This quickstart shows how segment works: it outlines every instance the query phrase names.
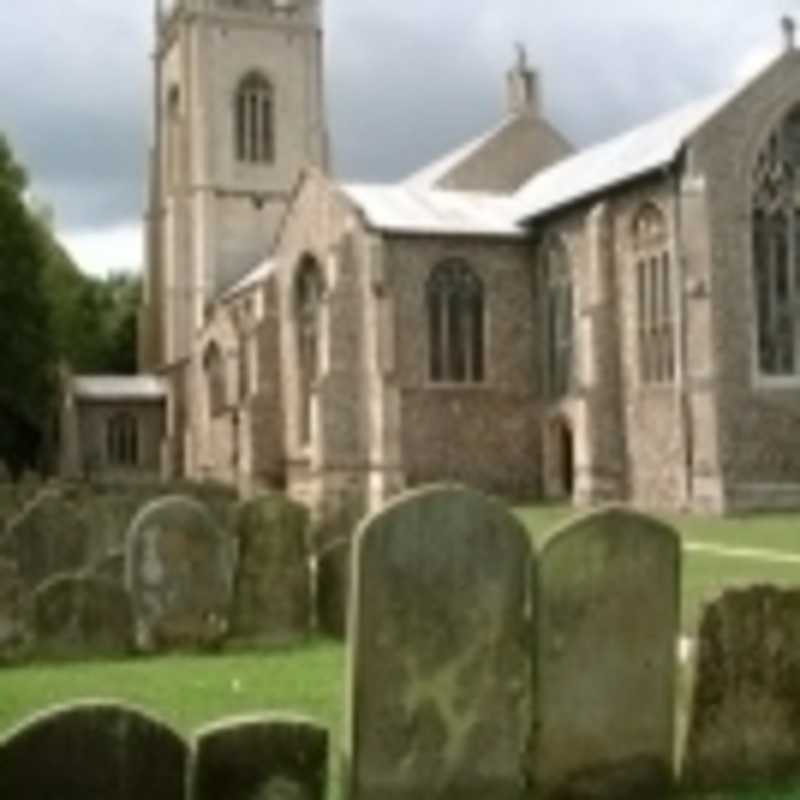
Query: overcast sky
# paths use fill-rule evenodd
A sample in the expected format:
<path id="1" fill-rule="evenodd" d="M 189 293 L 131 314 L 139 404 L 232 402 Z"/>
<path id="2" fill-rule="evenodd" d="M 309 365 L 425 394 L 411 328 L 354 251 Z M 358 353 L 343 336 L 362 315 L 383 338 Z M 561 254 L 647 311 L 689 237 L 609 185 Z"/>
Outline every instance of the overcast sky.
<path id="1" fill-rule="evenodd" d="M 394 180 L 493 124 L 502 112 L 504 72 L 513 60 L 513 42 L 523 42 L 540 73 L 547 116 L 575 143 L 584 147 L 670 108 L 741 79 L 766 61 L 780 46 L 779 17 L 787 12 L 800 16 L 800 0 L 671 0 L 661 3 L 638 0 L 573 0 L 558 3 L 530 0 L 326 0 L 327 100 L 336 173 L 345 179 Z M 139 266 L 141 259 L 139 223 L 145 188 L 144 161 L 149 137 L 152 0 L 39 0 L 29 3 L 0 3 L 0 127 L 29 171 L 37 197 L 53 206 L 58 232 L 83 267 L 92 270 Z"/>

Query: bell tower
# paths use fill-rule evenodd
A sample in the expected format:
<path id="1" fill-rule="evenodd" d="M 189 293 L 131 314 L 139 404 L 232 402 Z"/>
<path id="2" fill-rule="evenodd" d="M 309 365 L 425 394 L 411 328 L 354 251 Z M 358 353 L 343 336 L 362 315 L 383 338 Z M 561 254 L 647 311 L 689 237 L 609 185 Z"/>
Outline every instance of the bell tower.
<path id="1" fill-rule="evenodd" d="M 154 64 L 154 123 L 146 231 L 147 270 L 140 347 L 141 369 L 166 370 L 190 357 L 194 334 L 203 324 L 206 306 L 269 255 L 275 231 L 301 167 L 308 163 L 327 168 L 327 140 L 323 87 L 322 0 L 156 0 Z"/>

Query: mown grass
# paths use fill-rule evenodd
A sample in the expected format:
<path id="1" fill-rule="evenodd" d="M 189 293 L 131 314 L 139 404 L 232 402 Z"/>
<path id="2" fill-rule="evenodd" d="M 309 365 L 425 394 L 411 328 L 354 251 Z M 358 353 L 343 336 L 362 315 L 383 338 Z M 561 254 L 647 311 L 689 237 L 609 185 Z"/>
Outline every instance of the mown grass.
<path id="1" fill-rule="evenodd" d="M 161 718 L 188 736 L 206 724 L 234 715 L 285 710 L 313 717 L 331 730 L 331 800 L 339 799 L 338 756 L 340 752 L 344 702 L 344 647 L 328 641 L 314 641 L 305 645 L 273 652 L 226 654 L 203 656 L 177 655 L 150 659 L 27 666 L 0 670 L 0 732 L 6 732 L 17 723 L 49 706 L 86 698 L 110 698 L 133 704 Z M 800 565 L 785 565 L 753 560 L 737 560 L 691 551 L 685 556 L 683 584 L 684 631 L 692 631 L 702 600 L 728 585 L 759 582 L 800 583 Z M 754 547 L 800 554 L 800 514 L 796 515 L 767 515 L 725 520 L 688 517 L 667 517 L 687 542 L 711 542 L 734 547 Z M 574 512 L 563 506 L 539 506 L 516 511 L 535 538 L 571 517 Z M 703 800 L 800 800 L 800 789 L 719 795 Z"/>
<path id="2" fill-rule="evenodd" d="M 682 578 L 682 626 L 685 633 L 691 634 L 696 630 L 703 603 L 715 597 L 726 587 L 749 585 L 755 583 L 770 583 L 778 585 L 800 584 L 800 564 L 784 564 L 755 559 L 736 559 L 711 553 L 686 551 L 684 555 Z M 675 527 L 686 543 L 706 542 L 732 548 L 764 549 L 789 554 L 800 554 L 800 514 L 761 514 L 735 518 L 718 518 L 691 516 L 666 515 L 661 518 Z M 574 509 L 559 505 L 541 505 L 517 509 L 517 513 L 535 540 L 540 540 L 556 527 L 566 522 L 575 515 Z"/>

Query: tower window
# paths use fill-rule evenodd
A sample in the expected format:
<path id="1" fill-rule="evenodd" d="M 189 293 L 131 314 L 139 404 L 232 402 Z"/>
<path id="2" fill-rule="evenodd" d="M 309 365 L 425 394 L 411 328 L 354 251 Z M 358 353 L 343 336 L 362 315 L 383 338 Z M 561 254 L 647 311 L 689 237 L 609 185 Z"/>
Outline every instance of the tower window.
<path id="1" fill-rule="evenodd" d="M 235 152 L 238 161 L 248 163 L 269 163 L 274 161 L 274 102 L 272 86 L 268 80 L 259 73 L 250 73 L 240 83 L 235 94 Z"/>
<path id="2" fill-rule="evenodd" d="M 639 372 L 641 382 L 646 384 L 671 383 L 675 375 L 675 346 L 674 339 L 672 263 L 669 250 L 667 225 L 663 214 L 653 203 L 646 203 L 636 214 L 633 224 L 633 242 L 636 255 L 637 321 L 638 330 Z"/>
<path id="3" fill-rule="evenodd" d="M 459 259 L 451 259 L 436 266 L 430 274 L 427 285 L 429 356 L 429 373 L 431 381 L 438 383 L 481 383 L 484 379 L 484 327 L 485 323 L 484 294 L 482 282 L 467 262 Z"/>

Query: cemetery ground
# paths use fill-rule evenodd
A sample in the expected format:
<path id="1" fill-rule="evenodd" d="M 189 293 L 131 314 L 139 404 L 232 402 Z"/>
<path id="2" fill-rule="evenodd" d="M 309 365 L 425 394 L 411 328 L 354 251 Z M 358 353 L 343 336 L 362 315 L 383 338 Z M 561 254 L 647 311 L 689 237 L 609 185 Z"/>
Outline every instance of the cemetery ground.
<path id="1" fill-rule="evenodd" d="M 210 721 L 252 712 L 288 710 L 311 716 L 332 731 L 332 754 L 340 751 L 343 710 L 345 648 L 338 642 L 316 639 L 309 642 L 272 651 L 132 658 L 127 660 L 37 664 L 0 670 L 0 735 L 27 717 L 48 707 L 82 698 L 115 698 L 149 711 L 187 735 Z M 800 585 L 800 514 L 767 515 L 733 519 L 671 517 L 666 520 L 680 531 L 684 541 L 683 634 L 692 635 L 703 599 L 713 597 L 722 586 L 764 583 Z M 573 510 L 558 506 L 520 508 L 518 515 L 536 536 L 571 518 Z M 800 790 L 735 795 L 736 800 L 800 800 Z M 331 800 L 339 800 L 336 756 L 331 765 Z M 683 676 L 679 690 L 684 708 L 688 701 L 690 675 Z M 734 796 L 715 795 L 713 800 L 734 800 Z"/>

